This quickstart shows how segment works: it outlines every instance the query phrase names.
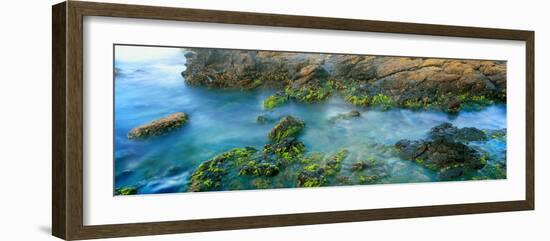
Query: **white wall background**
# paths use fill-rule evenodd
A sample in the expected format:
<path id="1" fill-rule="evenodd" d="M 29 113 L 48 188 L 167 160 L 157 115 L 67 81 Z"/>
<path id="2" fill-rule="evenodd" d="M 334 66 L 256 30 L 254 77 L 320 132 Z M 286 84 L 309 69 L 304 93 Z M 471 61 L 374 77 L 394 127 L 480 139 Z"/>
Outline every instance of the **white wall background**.
<path id="1" fill-rule="evenodd" d="M 550 54 L 549 6 L 543 1 L 529 0 L 507 2 L 494 0 L 478 1 L 420 1 L 394 0 L 374 1 L 340 0 L 323 1 L 289 0 L 227 0 L 163 1 L 130 0 L 117 2 L 144 3 L 199 8 L 308 15 L 399 21 L 536 30 L 536 36 L 536 210 L 529 212 L 504 213 L 337 224 L 203 233 L 157 236 L 154 240 L 223 241 L 239 240 L 285 241 L 302 240 L 445 240 L 548 240 L 550 235 L 547 229 L 550 221 L 550 175 L 546 174 L 550 167 L 546 136 L 549 132 L 550 111 L 545 105 L 550 99 L 546 92 L 549 88 L 550 75 L 546 68 L 550 63 L 545 54 Z M 0 11 L 0 67 L 0 191 L 0 240 L 57 240 L 50 236 L 51 202 L 51 52 L 51 13 L 50 6 L 58 1 L 31 0 L 5 1 Z M 152 240 L 152 236 L 119 240 Z"/>

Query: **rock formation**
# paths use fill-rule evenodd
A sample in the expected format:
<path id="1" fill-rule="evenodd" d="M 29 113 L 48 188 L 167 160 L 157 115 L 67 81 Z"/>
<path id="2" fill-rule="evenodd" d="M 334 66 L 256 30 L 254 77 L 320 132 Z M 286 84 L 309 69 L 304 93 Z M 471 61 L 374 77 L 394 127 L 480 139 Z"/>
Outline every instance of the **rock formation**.
<path id="1" fill-rule="evenodd" d="M 188 119 L 188 115 L 182 112 L 178 112 L 159 119 L 132 129 L 127 135 L 128 139 L 141 139 L 153 136 L 158 136 L 180 127 L 186 123 Z"/>
<path id="2" fill-rule="evenodd" d="M 260 87 L 280 89 L 282 93 L 291 98 L 304 102 L 322 101 L 332 94 L 338 93 L 344 96 L 349 102 L 359 105 L 373 105 L 396 106 L 412 108 L 429 107 L 437 107 L 449 112 L 456 112 L 464 105 L 470 103 L 503 102 L 506 98 L 506 61 L 491 61 L 444 59 L 413 57 L 393 57 L 358 55 L 313 54 L 244 50 L 198 49 L 192 48 L 187 55 L 187 68 L 182 74 L 188 84 L 213 88 L 252 89 Z M 277 105 L 284 99 L 278 98 Z M 277 106 L 268 104 L 267 108 Z"/>
<path id="3" fill-rule="evenodd" d="M 443 124 L 433 127 L 428 134 L 427 138 L 419 140 L 400 140 L 395 145 L 399 156 L 404 159 L 413 161 L 430 169 L 438 171 L 440 179 L 445 180 L 459 177 L 470 171 L 474 171 L 483 168 L 487 163 L 487 156 L 478 150 L 466 145 L 472 141 L 481 141 L 487 139 L 485 133 L 475 128 L 459 128 L 455 127 L 449 123 L 443 123 Z"/>

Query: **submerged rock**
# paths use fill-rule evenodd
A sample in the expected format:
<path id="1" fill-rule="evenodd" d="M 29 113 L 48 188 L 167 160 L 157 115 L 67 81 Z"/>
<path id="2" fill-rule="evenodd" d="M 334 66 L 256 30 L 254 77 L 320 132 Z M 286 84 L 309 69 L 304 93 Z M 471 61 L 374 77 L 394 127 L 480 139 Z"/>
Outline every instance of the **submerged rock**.
<path id="1" fill-rule="evenodd" d="M 194 192 L 218 190 L 223 190 L 224 182 L 222 181 L 229 171 L 228 169 L 242 163 L 247 163 L 254 160 L 253 157 L 257 150 L 252 147 L 247 147 L 245 148 L 237 148 L 216 156 L 215 157 L 200 164 L 191 175 L 189 186 L 189 190 Z"/>
<path id="2" fill-rule="evenodd" d="M 329 119 L 330 122 L 334 122 L 338 120 L 349 120 L 353 118 L 357 118 L 361 116 L 361 114 L 359 111 L 355 110 L 354 110 L 347 113 L 341 113 L 334 116 Z"/>
<path id="3" fill-rule="evenodd" d="M 203 162 L 193 171 L 188 186 L 188 190 L 195 192 L 233 189 L 236 187 L 242 187 L 240 183 L 235 183 L 236 179 L 231 179 L 227 177 L 241 176 L 246 177 L 272 178 L 280 174 L 282 170 L 295 161 L 297 163 L 305 149 L 304 144 L 294 138 L 290 137 L 284 139 L 279 142 L 265 145 L 262 151 L 259 151 L 253 147 L 236 148 L 224 153 L 220 154 L 209 160 Z M 256 185 L 249 179 L 245 179 L 244 182 L 248 182 L 252 186 Z"/>
<path id="4" fill-rule="evenodd" d="M 458 128 L 449 123 L 444 123 L 434 127 L 430 130 L 429 135 L 432 139 L 449 139 L 463 142 L 478 141 L 486 140 L 487 138 L 485 133 L 477 128 L 471 127 Z"/>
<path id="5" fill-rule="evenodd" d="M 264 154 L 269 155 L 276 155 L 276 156 L 288 159 L 294 157 L 300 156 L 305 150 L 305 145 L 300 141 L 293 137 L 285 138 L 278 142 L 270 144 L 266 144 L 264 147 Z"/>
<path id="6" fill-rule="evenodd" d="M 477 141 L 486 140 L 486 136 L 482 131 L 475 128 L 458 128 L 449 123 L 445 123 L 434 127 L 429 131 L 427 139 L 417 140 L 400 140 L 395 145 L 399 156 L 404 159 L 414 161 L 418 164 L 439 172 L 439 179 L 446 180 L 459 177 L 470 171 L 481 169 L 487 164 L 485 155 L 478 150 L 466 145 L 472 141 Z"/>
<path id="7" fill-rule="evenodd" d="M 287 102 L 289 98 L 285 93 L 283 93 L 279 92 L 275 94 L 270 96 L 266 99 L 264 100 L 263 105 L 265 109 L 272 109 L 283 104 Z"/>
<path id="8" fill-rule="evenodd" d="M 239 170 L 239 175 L 247 175 L 260 176 L 264 176 L 271 177 L 277 175 L 279 172 L 279 167 L 276 165 L 268 163 L 259 163 L 252 161 L 247 164 L 241 167 L 240 172 Z"/>
<path id="9" fill-rule="evenodd" d="M 153 136 L 158 136 L 180 127 L 186 123 L 188 119 L 187 114 L 182 112 L 178 112 L 159 119 L 132 129 L 127 135 L 128 139 L 141 139 Z"/>
<path id="10" fill-rule="evenodd" d="M 322 163 L 313 163 L 304 167 L 303 169 L 298 172 L 297 182 L 298 186 L 303 187 L 318 187 L 326 185 L 328 182 L 328 178 L 336 175 L 340 170 L 342 161 L 348 156 L 349 152 L 345 149 L 341 149 L 335 154 L 331 156 Z"/>
<path id="11" fill-rule="evenodd" d="M 258 115 L 256 118 L 256 123 L 260 124 L 264 124 L 270 121 L 269 118 L 264 115 Z"/>
<path id="12" fill-rule="evenodd" d="M 291 116 L 284 116 L 269 133 L 268 136 L 271 141 L 278 142 L 288 137 L 292 137 L 297 135 L 305 126 L 305 122 L 301 120 L 295 118 Z"/>
<path id="13" fill-rule="evenodd" d="M 353 163 L 351 167 L 351 171 L 354 172 L 361 171 L 367 168 L 368 166 L 366 162 L 362 161 L 358 161 L 358 162 Z"/>
<path id="14" fill-rule="evenodd" d="M 507 130 L 505 127 L 504 129 L 492 130 L 486 130 L 485 132 L 488 137 L 489 138 L 502 141 L 506 141 Z"/>

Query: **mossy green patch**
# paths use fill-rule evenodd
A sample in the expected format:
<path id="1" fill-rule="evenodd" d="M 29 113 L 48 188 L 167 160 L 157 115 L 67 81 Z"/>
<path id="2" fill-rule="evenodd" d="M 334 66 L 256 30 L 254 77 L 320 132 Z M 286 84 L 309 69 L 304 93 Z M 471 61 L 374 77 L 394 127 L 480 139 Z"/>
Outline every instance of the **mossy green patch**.
<path id="1" fill-rule="evenodd" d="M 371 105 L 380 107 L 383 109 L 389 109 L 393 105 L 392 101 L 390 97 L 381 93 L 378 94 L 373 96 L 371 100 Z"/>
<path id="2" fill-rule="evenodd" d="M 483 95 L 471 95 L 467 93 L 459 95 L 458 94 L 458 98 L 462 103 L 462 109 L 468 109 L 479 110 L 483 108 L 484 107 L 494 104 L 494 101 L 487 97 Z"/>
<path id="3" fill-rule="evenodd" d="M 404 100 L 403 106 L 407 108 L 414 109 L 420 109 L 424 108 L 424 105 L 422 101 L 415 99 L 409 99 L 405 101 Z"/>
<path id="4" fill-rule="evenodd" d="M 255 179 L 251 182 L 253 187 L 254 186 L 257 189 L 266 189 L 270 188 L 272 184 L 271 181 L 262 178 L 258 178 L 256 179 Z"/>
<path id="5" fill-rule="evenodd" d="M 280 171 L 279 167 L 276 165 L 268 163 L 260 163 L 253 161 L 251 161 L 247 164 L 242 166 L 238 174 L 242 175 L 263 176 L 270 177 L 277 175 Z"/>
<path id="6" fill-rule="evenodd" d="M 317 179 L 309 179 L 305 181 L 305 182 L 301 184 L 301 187 L 319 187 L 325 184 L 326 182 L 327 181 L 323 178 L 319 179 L 315 178 Z"/>
<path id="7" fill-rule="evenodd" d="M 278 122 L 276 126 L 272 129 L 268 135 L 269 139 L 273 141 L 278 142 L 286 138 L 296 136 L 305 126 L 305 122 L 301 120 L 295 118 L 291 116 L 285 116 Z"/>
<path id="8" fill-rule="evenodd" d="M 265 109 L 272 109 L 281 105 L 285 104 L 288 100 L 288 96 L 281 94 L 275 94 L 268 97 L 268 98 L 264 100 L 263 105 Z"/>
<path id="9" fill-rule="evenodd" d="M 137 194 L 137 188 L 132 186 L 127 186 L 129 187 L 124 187 L 115 189 L 115 195 L 133 195 Z"/>
<path id="10" fill-rule="evenodd" d="M 359 182 L 359 184 L 373 184 L 377 182 L 380 178 L 378 175 L 360 175 L 358 180 Z"/>
<path id="11" fill-rule="evenodd" d="M 227 168 L 231 168 L 231 165 L 239 164 L 252 161 L 252 155 L 258 151 L 252 147 L 246 147 L 244 148 L 236 148 L 230 151 L 218 155 L 211 159 L 200 164 L 191 175 L 189 187 L 189 190 L 197 192 L 202 191 L 220 190 L 223 186 L 222 179 L 227 173 Z"/>
<path id="12" fill-rule="evenodd" d="M 363 106 L 367 106 L 369 103 L 369 97 L 365 95 L 364 96 L 348 95 L 345 98 L 346 101 L 355 105 Z"/>
<path id="13" fill-rule="evenodd" d="M 317 187 L 322 186 L 328 184 L 327 178 L 336 175 L 340 171 L 341 167 L 341 162 L 348 156 L 349 152 L 345 149 L 341 149 L 336 153 L 325 160 L 323 164 L 319 163 L 320 158 L 315 158 L 309 157 L 305 158 L 307 163 L 298 174 L 298 186 L 303 187 Z"/>

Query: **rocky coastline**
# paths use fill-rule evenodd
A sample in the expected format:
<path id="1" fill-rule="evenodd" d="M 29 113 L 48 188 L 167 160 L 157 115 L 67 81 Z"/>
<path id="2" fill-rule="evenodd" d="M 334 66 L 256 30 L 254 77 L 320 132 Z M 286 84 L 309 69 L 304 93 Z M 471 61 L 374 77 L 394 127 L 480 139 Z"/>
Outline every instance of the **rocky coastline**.
<path id="1" fill-rule="evenodd" d="M 271 130 L 265 134 L 266 142 L 255 146 L 243 146 L 218 153 L 206 160 L 198 160 L 200 164 L 192 171 L 182 190 L 194 192 L 298 187 L 305 188 L 328 186 L 392 183 L 387 181 L 392 167 L 385 159 L 397 158 L 435 173 L 437 181 L 494 179 L 506 179 L 506 161 L 483 150 L 479 145 L 493 141 L 506 142 L 506 129 L 495 130 L 470 127 L 460 128 L 449 123 L 442 123 L 434 126 L 420 139 L 405 139 L 389 144 L 373 143 L 368 145 L 377 155 L 372 157 L 358 157 L 351 154 L 347 147 L 322 153 L 312 151 L 300 140 L 302 133 L 312 127 L 302 119 L 287 114 L 276 117 L 266 114 L 290 102 L 305 103 L 321 103 L 334 96 L 338 96 L 355 107 L 351 110 L 328 117 L 326 121 L 333 124 L 363 118 L 364 112 L 374 108 L 385 111 L 395 108 L 442 111 L 452 116 L 463 110 L 479 110 L 493 104 L 506 103 L 506 61 L 461 60 L 413 57 L 392 57 L 361 55 L 309 54 L 263 51 L 188 48 L 186 54 L 186 69 L 181 73 L 187 85 L 206 88 L 250 91 L 256 89 L 268 89 L 276 91 L 262 101 L 262 113 L 254 113 L 256 125 L 267 125 Z M 182 127 L 189 121 L 189 115 L 183 112 L 177 112 L 132 129 L 127 135 L 127 139 L 138 140 L 163 135 Z M 138 195 L 140 186 L 123 186 L 114 190 L 116 195 Z"/>
<path id="2" fill-rule="evenodd" d="M 191 48 L 186 55 L 187 59 L 186 70 L 182 72 L 187 85 L 213 88 L 249 90 L 259 88 L 272 88 L 280 91 L 264 101 L 264 108 L 269 109 L 275 108 L 290 100 L 307 103 L 323 101 L 333 95 L 340 95 L 350 103 L 360 106 L 376 106 L 386 109 L 393 107 L 417 109 L 438 109 L 451 113 L 455 113 L 464 108 L 477 108 L 494 103 L 503 103 L 506 99 L 506 61 L 463 60 L 411 57 L 392 57 L 361 55 L 310 54 L 264 51 L 209 49 Z"/>

